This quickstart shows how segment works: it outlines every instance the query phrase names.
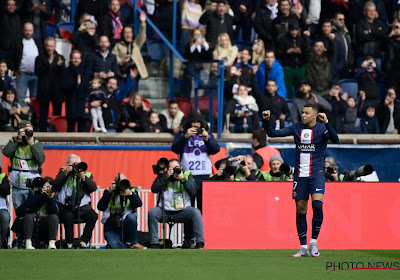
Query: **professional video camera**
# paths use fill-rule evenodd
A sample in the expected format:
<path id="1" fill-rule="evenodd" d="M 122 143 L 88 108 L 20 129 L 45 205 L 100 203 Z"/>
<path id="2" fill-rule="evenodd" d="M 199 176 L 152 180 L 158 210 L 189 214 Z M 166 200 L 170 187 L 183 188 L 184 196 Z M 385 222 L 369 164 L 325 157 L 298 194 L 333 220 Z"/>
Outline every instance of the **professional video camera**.
<path id="1" fill-rule="evenodd" d="M 159 175 L 164 174 L 166 173 L 166 169 L 169 163 L 169 161 L 168 159 L 163 157 L 158 160 L 157 164 L 152 166 L 154 174 Z"/>
<path id="2" fill-rule="evenodd" d="M 374 170 L 372 165 L 368 164 L 358 168 L 357 170 L 348 171 L 344 172 L 344 176 L 345 181 L 356 181 L 358 177 L 370 175 Z"/>
<path id="3" fill-rule="evenodd" d="M 85 162 L 81 162 L 79 163 L 75 163 L 71 164 L 71 165 L 75 171 L 75 172 L 79 173 L 80 172 L 85 172 L 87 170 L 88 166 Z"/>
<path id="4" fill-rule="evenodd" d="M 45 183 L 45 180 L 41 177 L 35 177 L 37 178 L 33 178 L 27 179 L 26 184 L 27 187 L 33 189 L 35 191 L 41 191 Z"/>
<path id="5" fill-rule="evenodd" d="M 286 176 L 290 176 L 294 174 L 294 169 L 295 171 L 294 167 L 293 167 L 286 163 L 282 163 L 280 167 L 280 171 L 286 175 Z"/>

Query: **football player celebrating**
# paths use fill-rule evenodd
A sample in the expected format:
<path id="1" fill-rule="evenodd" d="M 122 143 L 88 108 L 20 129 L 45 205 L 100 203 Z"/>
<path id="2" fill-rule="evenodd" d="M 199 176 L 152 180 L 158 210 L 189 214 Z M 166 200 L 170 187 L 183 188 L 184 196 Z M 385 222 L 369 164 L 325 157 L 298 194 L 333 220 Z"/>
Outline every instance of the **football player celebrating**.
<path id="1" fill-rule="evenodd" d="M 307 244 L 307 222 L 306 218 L 309 196 L 311 193 L 313 213 L 312 226 L 312 237 L 310 243 L 311 255 L 317 258 L 320 254 L 317 248 L 317 240 L 321 227 L 323 219 L 323 212 L 322 208 L 325 189 L 325 171 L 324 158 L 328 140 L 334 143 L 338 143 L 339 139 L 337 134 L 329 122 L 325 113 L 318 113 L 318 107 L 314 104 L 308 104 L 303 107 L 302 112 L 301 121 L 279 130 L 274 130 L 269 122 L 270 114 L 269 110 L 264 111 L 262 114 L 264 121 L 264 127 L 269 137 L 294 136 L 294 140 L 296 145 L 295 170 L 293 186 L 293 197 L 296 203 L 296 222 L 299 239 L 301 244 L 301 250 L 292 256 L 296 257 L 309 256 Z M 323 123 L 317 122 L 318 118 Z"/>

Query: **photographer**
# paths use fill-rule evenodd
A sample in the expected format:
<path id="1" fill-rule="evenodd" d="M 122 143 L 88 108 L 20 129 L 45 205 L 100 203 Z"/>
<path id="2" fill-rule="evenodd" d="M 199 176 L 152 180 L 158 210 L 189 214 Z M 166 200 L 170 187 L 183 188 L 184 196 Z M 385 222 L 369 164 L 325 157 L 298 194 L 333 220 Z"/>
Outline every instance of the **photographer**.
<path id="1" fill-rule="evenodd" d="M 171 147 L 171 149 L 174 153 L 178 154 L 184 170 L 191 171 L 196 184 L 197 194 L 193 195 L 192 200 L 192 205 L 194 205 L 195 195 L 197 199 L 197 208 L 202 212 L 202 182 L 208 179 L 210 174 L 212 173 L 212 165 L 210 155 L 214 155 L 220 151 L 220 147 L 211 133 L 208 133 L 208 126 L 201 114 L 193 110 L 189 115 L 188 118 L 183 127 L 183 131 L 177 134 Z"/>
<path id="2" fill-rule="evenodd" d="M 196 195 L 195 181 L 190 171 L 184 171 L 180 163 L 176 158 L 169 161 L 167 173 L 160 172 L 153 183 L 151 190 L 154 193 L 159 193 L 157 197 L 157 206 L 151 209 L 148 214 L 148 223 L 150 234 L 150 243 L 152 249 L 159 248 L 158 222 L 163 222 L 163 210 L 165 217 L 164 222 L 172 222 L 185 223 L 185 227 L 191 226 L 190 230 L 196 239 L 196 243 L 195 248 L 200 249 L 204 249 L 203 222 L 201 212 L 190 205 L 190 199 Z M 185 241 L 182 248 L 191 248 L 191 241 L 185 234 Z"/>
<path id="3" fill-rule="evenodd" d="M 68 250 L 72 248 L 74 219 L 78 219 L 78 223 L 81 222 L 86 223 L 82 236 L 80 236 L 80 248 L 89 248 L 89 242 L 91 238 L 93 229 L 97 221 L 98 214 L 91 208 L 91 199 L 90 194 L 97 190 L 97 186 L 93 179 L 92 173 L 86 172 L 87 167 L 86 163 L 82 162 L 80 157 L 74 154 L 67 156 L 66 167 L 61 168 L 59 173 L 54 180 L 54 191 L 58 193 L 58 201 L 60 204 L 60 214 L 59 212 L 60 222 L 64 224 L 67 246 Z"/>
<path id="4" fill-rule="evenodd" d="M 122 249 L 126 248 L 137 249 L 146 249 L 148 248 L 138 243 L 137 224 L 137 218 L 136 209 L 143 205 L 135 188 L 133 188 L 125 175 L 119 173 L 108 189 L 104 191 L 103 195 L 97 206 L 99 211 L 104 211 L 101 220 L 104 225 L 104 236 L 110 249 Z"/>
<path id="5" fill-rule="evenodd" d="M 326 157 L 325 160 L 325 177 L 327 182 L 331 181 L 335 182 L 340 181 L 340 182 L 344 181 L 344 174 L 339 174 L 339 168 L 334 158 L 332 157 Z"/>
<path id="6" fill-rule="evenodd" d="M 284 162 L 282 157 L 278 155 L 273 155 L 270 159 L 269 163 L 271 170 L 269 171 L 262 172 L 262 175 L 265 181 L 293 181 L 293 177 L 292 175 L 288 175 L 281 171 L 281 167 Z"/>
<path id="7" fill-rule="evenodd" d="M 238 156 L 229 158 L 221 160 L 215 164 L 219 166 L 221 161 L 226 161 L 226 166 L 232 166 L 234 169 L 234 181 L 264 181 L 261 171 L 257 167 L 257 166 L 254 162 L 252 155 L 240 155 Z M 231 172 L 228 168 L 228 176 Z"/>
<path id="8" fill-rule="evenodd" d="M 28 196 L 29 189 L 26 186 L 26 180 L 31 178 L 40 177 L 41 169 L 40 167 L 45 160 L 45 153 L 42 145 L 38 140 L 33 137 L 33 125 L 28 121 L 21 121 L 19 124 L 18 136 L 12 138 L 3 149 L 3 154 L 10 159 L 11 165 L 9 169 L 10 172 L 9 179 L 12 186 L 12 196 L 14 208 L 18 208 L 25 200 Z"/>
<path id="9" fill-rule="evenodd" d="M 0 249 L 7 249 L 8 247 L 9 225 L 10 219 L 10 215 L 8 211 L 8 202 L 7 197 L 10 193 L 10 184 L 6 174 L 0 172 L 0 226 Z"/>
<path id="10" fill-rule="evenodd" d="M 32 243 L 32 237 L 36 221 L 36 231 L 38 235 L 36 240 L 48 243 L 48 249 L 57 249 L 55 244 L 57 235 L 59 220 L 58 215 L 58 203 L 55 198 L 55 195 L 52 189 L 53 179 L 49 177 L 42 178 L 38 177 L 28 181 L 27 184 L 31 189 L 28 197 L 24 203 L 20 207 L 16 209 L 17 218 L 14 222 L 12 229 L 15 233 L 23 234 L 25 241 L 25 249 L 35 249 Z M 36 247 L 39 248 L 40 244 L 36 244 Z"/>
<path id="11" fill-rule="evenodd" d="M 219 161 L 215 163 L 215 167 L 216 167 L 218 171 L 214 176 L 210 175 L 210 177 L 209 181 L 228 181 L 232 182 L 235 180 L 235 176 L 236 168 L 232 166 L 230 162 L 228 160 L 224 159 Z"/>

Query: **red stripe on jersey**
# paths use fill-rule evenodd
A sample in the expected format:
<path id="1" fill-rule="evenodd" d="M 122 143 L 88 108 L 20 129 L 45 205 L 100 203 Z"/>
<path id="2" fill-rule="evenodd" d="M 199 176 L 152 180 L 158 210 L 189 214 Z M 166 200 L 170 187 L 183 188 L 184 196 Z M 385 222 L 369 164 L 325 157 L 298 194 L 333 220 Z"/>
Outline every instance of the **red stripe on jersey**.
<path id="1" fill-rule="evenodd" d="M 311 171 L 312 167 L 311 169 L 312 163 L 312 153 L 310 153 L 310 159 L 309 172 L 309 176 L 311 176 Z"/>
<path id="2" fill-rule="evenodd" d="M 302 143 L 302 139 L 301 139 L 303 131 L 303 128 L 300 132 L 299 138 L 299 142 Z"/>
<path id="3" fill-rule="evenodd" d="M 311 135 L 310 140 L 311 142 L 309 143 L 313 143 L 313 130 L 311 130 Z"/>

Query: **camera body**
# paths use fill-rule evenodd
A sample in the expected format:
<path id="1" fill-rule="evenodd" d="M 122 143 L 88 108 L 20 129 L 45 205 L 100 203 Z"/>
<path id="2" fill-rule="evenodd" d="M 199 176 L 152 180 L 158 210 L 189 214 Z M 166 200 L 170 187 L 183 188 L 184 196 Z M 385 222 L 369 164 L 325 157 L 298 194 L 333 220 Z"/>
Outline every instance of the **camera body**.
<path id="1" fill-rule="evenodd" d="M 37 178 L 33 178 L 27 179 L 26 184 L 27 187 L 34 190 L 35 191 L 41 191 L 45 183 L 44 179 L 41 177 L 35 177 Z"/>
<path id="2" fill-rule="evenodd" d="M 122 225 L 122 219 L 123 213 L 121 209 L 122 208 L 112 208 L 110 212 L 111 216 L 110 214 L 111 219 L 114 223 L 116 227 L 120 228 Z"/>
<path id="3" fill-rule="evenodd" d="M 286 163 L 282 163 L 280 167 L 280 172 L 281 172 L 287 176 L 291 176 L 294 175 L 294 171 L 295 171 L 294 167 L 293 167 Z"/>
<path id="4" fill-rule="evenodd" d="M 129 180 L 125 179 L 121 180 L 116 181 L 116 187 L 115 192 L 119 194 L 123 192 L 125 192 L 125 190 L 129 189 L 130 185 L 130 184 Z"/>
<path id="5" fill-rule="evenodd" d="M 26 129 L 25 131 L 25 135 L 28 137 L 32 137 L 33 135 L 33 131 L 29 129 Z"/>
<path id="6" fill-rule="evenodd" d="M 65 198 L 65 202 L 64 207 L 69 210 L 72 210 L 73 206 L 72 200 L 72 196 L 68 196 Z"/>
<path id="7" fill-rule="evenodd" d="M 156 175 L 161 175 L 166 173 L 166 169 L 169 163 L 169 161 L 168 159 L 163 157 L 158 160 L 157 164 L 156 164 L 152 166 L 153 170 L 153 173 Z"/>
<path id="8" fill-rule="evenodd" d="M 77 162 L 70 165 L 71 166 L 72 166 L 75 172 L 80 173 L 78 172 L 83 172 L 87 171 L 88 165 L 84 162 L 77 163 Z"/>
<path id="9" fill-rule="evenodd" d="M 179 166 L 177 166 L 173 168 L 174 175 L 177 175 L 181 174 L 182 170 Z"/>
<path id="10" fill-rule="evenodd" d="M 201 128 L 197 128 L 197 133 L 195 134 L 200 135 L 203 133 L 203 129 Z"/>

